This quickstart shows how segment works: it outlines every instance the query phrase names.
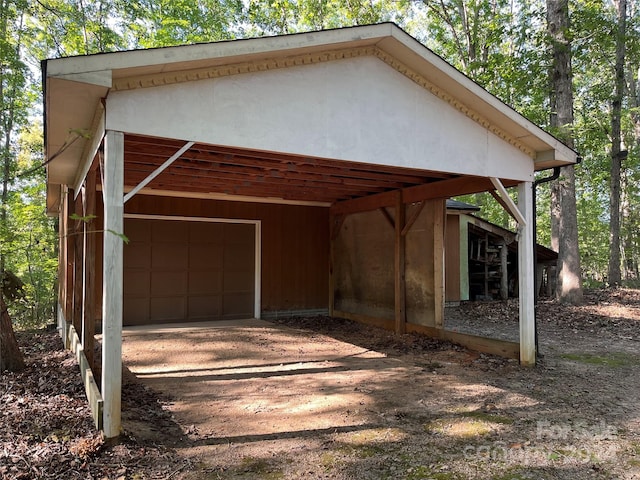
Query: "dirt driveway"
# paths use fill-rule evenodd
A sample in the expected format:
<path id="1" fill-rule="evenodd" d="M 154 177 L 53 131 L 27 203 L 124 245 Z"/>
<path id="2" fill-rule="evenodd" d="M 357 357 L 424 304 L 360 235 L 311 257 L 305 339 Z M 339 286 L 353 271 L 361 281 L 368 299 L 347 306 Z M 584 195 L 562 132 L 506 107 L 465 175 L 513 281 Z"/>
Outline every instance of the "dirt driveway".
<path id="1" fill-rule="evenodd" d="M 640 353 L 638 346 L 640 323 L 630 318 L 625 338 L 604 342 L 601 332 L 581 332 L 579 349 L 569 349 L 574 323 L 559 329 L 557 322 L 542 324 L 542 336 L 557 339 L 539 366 L 533 369 L 521 368 L 517 362 L 486 356 L 414 335 L 399 336 L 338 319 L 290 319 L 286 325 L 253 320 L 175 328 L 129 329 L 124 333 L 123 356 L 126 366 L 150 391 L 161 395 L 166 416 L 150 424 L 146 413 L 127 411 L 127 398 L 124 402 L 125 428 L 134 435 L 171 446 L 187 461 L 173 478 L 192 479 L 226 478 L 447 479 L 640 479 Z M 562 351 L 561 339 L 566 339 L 567 352 Z M 587 311 L 584 318 L 596 318 Z"/>

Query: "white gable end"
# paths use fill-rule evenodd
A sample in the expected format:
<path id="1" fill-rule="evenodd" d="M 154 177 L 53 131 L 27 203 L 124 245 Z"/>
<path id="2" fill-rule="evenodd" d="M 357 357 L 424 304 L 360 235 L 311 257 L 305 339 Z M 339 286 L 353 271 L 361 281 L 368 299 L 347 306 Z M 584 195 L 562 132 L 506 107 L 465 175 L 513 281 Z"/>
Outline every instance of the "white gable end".
<path id="1" fill-rule="evenodd" d="M 329 62 L 147 88 L 110 92 L 107 101 L 107 129 L 228 146 L 377 164 L 401 166 L 454 173 L 524 180 L 532 180 L 533 161 L 529 156 L 500 138 L 453 107 L 375 57 L 367 56 Z"/>

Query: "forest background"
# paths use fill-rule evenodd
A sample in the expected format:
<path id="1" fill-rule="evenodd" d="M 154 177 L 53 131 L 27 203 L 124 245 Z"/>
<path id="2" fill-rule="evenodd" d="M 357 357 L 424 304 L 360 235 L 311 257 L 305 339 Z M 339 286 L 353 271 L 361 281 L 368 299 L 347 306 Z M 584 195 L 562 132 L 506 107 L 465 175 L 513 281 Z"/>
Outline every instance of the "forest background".
<path id="1" fill-rule="evenodd" d="M 582 279 L 586 287 L 620 283 L 640 287 L 640 35 L 640 0 L 477 0 L 11 0 L 0 0 L 0 177 L 2 181 L 0 201 L 0 272 L 12 272 L 22 282 L 23 295 L 13 296 L 10 307 L 14 323 L 22 327 L 37 326 L 54 318 L 56 301 L 57 252 L 57 219 L 46 216 L 41 84 L 40 61 L 46 58 L 290 33 L 392 21 L 533 122 L 564 138 L 568 133 L 583 161 L 575 170 L 575 194 Z M 573 78 L 573 125 L 559 125 L 554 107 L 554 56 L 564 47 L 570 55 Z M 552 183 L 539 186 L 537 198 L 538 243 L 558 247 L 552 232 Z M 464 198 L 482 208 L 481 216 L 510 229 L 515 227 L 502 207 L 489 195 L 483 194 Z M 570 22 L 561 32 L 566 42 L 560 45 L 551 38 L 547 14 L 557 5 L 569 11 Z"/>

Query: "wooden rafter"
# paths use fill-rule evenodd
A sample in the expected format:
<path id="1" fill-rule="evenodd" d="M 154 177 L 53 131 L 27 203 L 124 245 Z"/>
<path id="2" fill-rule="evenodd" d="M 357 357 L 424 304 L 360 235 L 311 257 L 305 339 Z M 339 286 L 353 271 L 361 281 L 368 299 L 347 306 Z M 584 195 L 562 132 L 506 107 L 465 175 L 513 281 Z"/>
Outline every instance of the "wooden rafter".
<path id="1" fill-rule="evenodd" d="M 205 144 L 193 144 L 160 175 L 149 184 L 150 188 L 171 191 L 183 191 L 233 195 L 259 196 L 301 201 L 318 201 L 332 203 L 396 191 L 429 183 L 452 179 L 454 175 L 411 168 L 369 164 L 249 150 Z M 135 186 L 159 168 L 184 142 L 176 140 L 128 134 L 125 139 L 125 184 L 130 187 Z M 384 206 L 394 205 L 393 200 Z"/>

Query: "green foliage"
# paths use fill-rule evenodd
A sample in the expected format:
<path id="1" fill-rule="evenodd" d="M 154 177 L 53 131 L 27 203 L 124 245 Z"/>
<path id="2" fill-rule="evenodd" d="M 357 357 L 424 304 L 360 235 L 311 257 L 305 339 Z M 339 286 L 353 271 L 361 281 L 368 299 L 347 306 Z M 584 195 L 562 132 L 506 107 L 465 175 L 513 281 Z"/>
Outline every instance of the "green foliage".
<path id="1" fill-rule="evenodd" d="M 118 5 L 113 1 L 95 0 L 91 1 L 73 0 L 40 0 L 31 4 L 29 23 L 32 37 L 30 44 L 33 54 L 41 58 L 56 56 L 65 56 L 117 50 L 125 47 L 122 37 L 118 31 L 117 14 Z"/>
<path id="2" fill-rule="evenodd" d="M 147 48 L 223 40 L 235 38 L 240 30 L 244 5 L 242 0 L 133 0 L 115 0 L 115 8 L 121 15 L 118 21 L 124 38 L 132 48 Z"/>
<path id="3" fill-rule="evenodd" d="M 548 73 L 550 65 L 544 3 L 540 0 L 519 0 L 515 2 L 496 0 L 424 0 L 419 3 L 418 14 L 409 23 L 409 28 L 431 48 L 491 92 L 539 125 L 548 126 L 550 114 L 548 96 Z M 576 147 L 584 161 L 576 170 L 576 188 L 580 249 L 584 276 L 588 282 L 605 282 L 609 253 L 609 221 L 610 107 L 614 86 L 616 16 L 613 3 L 602 0 L 572 0 L 570 4 L 573 56 L 575 123 L 573 129 Z M 640 192 L 638 187 L 640 178 L 640 101 L 638 75 L 640 64 L 640 3 L 630 0 L 627 40 L 627 55 L 628 91 L 623 102 L 623 138 L 629 154 L 623 165 L 622 206 L 623 271 L 628 279 L 638 278 L 640 259 Z M 481 209 L 480 216 L 507 228 L 512 228 L 513 224 L 500 206 L 487 194 L 464 196 L 463 201 L 479 205 Z M 550 207 L 548 187 L 538 188 L 537 203 L 538 242 L 550 245 Z"/>
<path id="4" fill-rule="evenodd" d="M 39 80 L 34 75 L 42 58 L 138 48 L 146 48 L 230 39 L 257 35 L 289 33 L 387 21 L 394 21 L 492 93 L 537 124 L 547 127 L 550 116 L 548 76 L 550 64 L 544 0 L 305 0 L 84 0 L 4 0 L 0 5 L 0 89 L 0 157 L 5 188 L 0 213 L 0 260 L 24 279 L 26 295 L 18 316 L 23 319 L 45 318 L 53 309 L 56 247 L 55 222 L 44 215 L 44 179 L 41 137 L 42 126 L 32 120 L 39 116 L 40 93 Z M 574 142 L 584 161 L 577 169 L 576 190 L 582 264 L 587 282 L 606 282 L 609 242 L 609 199 L 610 105 L 612 97 L 616 18 L 613 3 L 605 0 L 570 0 L 575 98 Z M 623 139 L 629 153 L 622 171 L 622 244 L 623 274 L 627 281 L 637 281 L 640 261 L 640 88 L 638 73 L 640 65 L 640 20 L 638 0 L 630 0 L 627 42 L 627 93 L 623 102 Z M 481 216 L 506 228 L 514 228 L 513 220 L 489 194 L 462 197 L 463 201 L 481 206 Z M 550 198 L 548 184 L 537 188 L 537 232 L 539 243 L 550 245 Z M 78 131 L 69 133 L 69 144 L 85 133 Z"/>
<path id="5" fill-rule="evenodd" d="M 8 197 L 7 207 L 7 217 L 2 229 L 2 255 L 5 261 L 5 268 L 15 273 L 24 282 L 23 291 L 24 295 L 10 302 L 12 318 L 16 324 L 22 327 L 32 327 L 48 323 L 54 318 L 56 299 L 55 289 L 57 270 L 57 238 L 54 219 L 47 217 L 45 213 L 45 202 L 44 171 L 40 169 L 27 178 L 21 178 L 14 182 L 13 188 Z M 20 134 L 18 141 L 19 154 L 15 163 L 20 170 L 29 169 L 42 162 L 42 128 L 37 124 L 31 128 L 25 127 Z"/>
<path id="6" fill-rule="evenodd" d="M 247 35 L 281 34 L 377 23 L 391 21 L 402 24 L 410 14 L 410 0 L 378 0 L 366 1 L 330 0 L 248 0 L 246 14 L 247 28 L 243 33 Z"/>

